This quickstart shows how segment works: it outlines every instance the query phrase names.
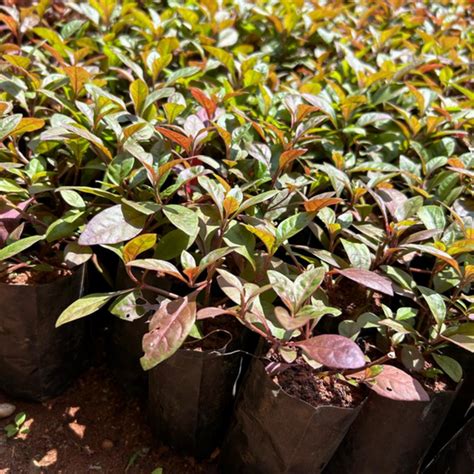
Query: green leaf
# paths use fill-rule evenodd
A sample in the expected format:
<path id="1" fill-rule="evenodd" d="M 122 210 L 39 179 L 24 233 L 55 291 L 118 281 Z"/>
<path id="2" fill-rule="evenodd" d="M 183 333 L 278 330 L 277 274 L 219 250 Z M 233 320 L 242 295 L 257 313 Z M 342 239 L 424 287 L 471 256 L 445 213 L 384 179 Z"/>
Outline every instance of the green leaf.
<path id="1" fill-rule="evenodd" d="M 398 221 L 402 221 L 407 219 L 417 213 L 423 204 L 423 198 L 420 196 L 416 196 L 405 201 L 398 207 L 395 209 L 394 216 Z"/>
<path id="2" fill-rule="evenodd" d="M 166 82 L 166 85 L 170 85 L 178 81 L 179 79 L 186 78 L 193 76 L 202 71 L 199 67 L 186 67 L 177 70 L 172 73 L 168 78 Z"/>
<path id="3" fill-rule="evenodd" d="M 330 118 L 331 121 L 334 126 L 337 127 L 337 118 L 336 113 L 330 102 L 322 97 L 317 96 L 310 94 L 303 94 L 303 97 L 313 106 L 319 109 Z"/>
<path id="4" fill-rule="evenodd" d="M 294 301 L 296 312 L 304 304 L 307 299 L 311 297 L 321 284 L 325 275 L 325 268 L 321 267 L 317 267 L 305 271 L 297 277 L 293 284 Z"/>
<path id="5" fill-rule="evenodd" d="M 237 213 L 241 213 L 251 207 L 266 201 L 270 199 L 279 193 L 279 191 L 275 190 L 270 191 L 264 192 L 258 195 L 248 199 L 242 203 L 237 212 Z"/>
<path id="6" fill-rule="evenodd" d="M 367 246 L 363 244 L 355 243 L 349 241 L 344 239 L 341 239 L 342 244 L 352 266 L 356 268 L 360 268 L 364 269 L 369 270 L 371 265 L 371 255 L 369 250 Z"/>
<path id="7" fill-rule="evenodd" d="M 91 194 L 96 196 L 101 197 L 116 203 L 120 202 L 122 198 L 119 196 L 103 189 L 84 186 L 64 186 L 57 189 L 59 191 L 70 190 L 74 190 L 88 194 Z"/>
<path id="8" fill-rule="evenodd" d="M 223 187 L 207 177 L 208 176 L 199 176 L 198 179 L 199 184 L 205 189 L 214 202 L 218 209 L 222 218 L 224 215 L 223 204 L 225 197 L 225 193 Z"/>
<path id="9" fill-rule="evenodd" d="M 259 227 L 255 227 L 251 225 L 247 224 L 243 224 L 246 229 L 250 232 L 258 237 L 264 244 L 269 254 L 273 254 L 276 251 L 275 246 L 275 241 L 276 243 L 275 236 L 271 232 L 266 229 Z"/>
<path id="10" fill-rule="evenodd" d="M 163 207 L 163 212 L 165 215 L 174 226 L 186 233 L 190 238 L 192 244 L 199 233 L 199 220 L 196 212 L 184 206 L 172 204 Z"/>
<path id="11" fill-rule="evenodd" d="M 67 244 L 64 252 L 64 261 L 69 268 L 75 267 L 85 263 L 92 257 L 93 253 L 91 247 L 81 246 L 76 242 L 72 242 Z"/>
<path id="12" fill-rule="evenodd" d="M 44 235 L 40 236 L 33 236 L 24 238 L 10 244 L 0 250 L 0 261 L 8 259 L 26 250 L 31 247 L 36 243 L 40 241 L 45 239 Z"/>
<path id="13" fill-rule="evenodd" d="M 22 114 L 14 114 L 0 119 L 0 142 L 10 134 L 17 127 L 20 122 L 22 118 Z"/>
<path id="14" fill-rule="evenodd" d="M 232 75 L 235 71 L 235 65 L 233 55 L 223 49 L 211 46 L 205 46 L 203 47 L 229 70 Z"/>
<path id="15" fill-rule="evenodd" d="M 131 83 L 129 88 L 130 96 L 134 105 L 136 115 L 140 116 L 143 112 L 143 107 L 148 95 L 148 87 L 146 83 L 141 79 L 137 79 Z"/>
<path id="16" fill-rule="evenodd" d="M 450 357 L 439 354 L 433 353 L 432 356 L 436 362 L 440 367 L 454 382 L 458 383 L 462 378 L 463 374 L 463 370 L 461 365 L 454 359 Z"/>
<path id="17" fill-rule="evenodd" d="M 96 293 L 85 296 L 75 301 L 64 310 L 56 321 L 56 327 L 59 327 L 65 324 L 82 318 L 95 312 L 104 306 L 111 299 L 122 294 L 129 292 L 133 290 L 123 290 L 123 291 L 104 293 Z"/>
<path id="18" fill-rule="evenodd" d="M 0 178 L 0 192 L 7 193 L 22 194 L 26 194 L 26 190 L 21 187 L 13 180 L 5 178 Z"/>
<path id="19" fill-rule="evenodd" d="M 82 223 L 83 221 L 84 212 L 80 212 L 76 210 L 72 210 L 67 213 L 62 217 L 53 222 L 48 228 L 46 232 L 46 241 L 51 242 L 72 236 Z"/>
<path id="20" fill-rule="evenodd" d="M 421 220 L 427 229 L 444 229 L 446 225 L 446 221 L 444 213 L 442 208 L 438 206 L 431 205 L 427 206 L 423 206 L 418 212 L 418 215 Z"/>
<path id="21" fill-rule="evenodd" d="M 427 304 L 437 324 L 438 328 L 440 328 L 444 321 L 446 317 L 446 306 L 444 301 L 441 295 L 429 288 L 421 286 L 417 286 Z"/>
<path id="22" fill-rule="evenodd" d="M 128 321 L 133 321 L 138 319 L 142 317 L 145 313 L 145 312 L 137 300 L 143 298 L 140 290 L 135 290 L 117 298 L 109 308 L 110 313 L 116 316 L 121 319 Z"/>
<path id="23" fill-rule="evenodd" d="M 365 113 L 360 116 L 356 123 L 357 127 L 364 127 L 368 125 L 373 125 L 373 124 L 377 125 L 381 122 L 386 122 L 392 120 L 392 116 L 384 113 Z"/>
<path id="24" fill-rule="evenodd" d="M 216 262 L 227 255 L 236 250 L 232 247 L 233 248 L 219 248 L 212 251 L 205 255 L 199 263 L 199 270 L 201 271 L 210 265 Z"/>
<path id="25" fill-rule="evenodd" d="M 281 273 L 270 269 L 267 273 L 272 288 L 277 294 L 283 302 L 289 309 L 294 310 L 295 306 L 295 301 L 294 286 L 292 281 L 287 277 Z"/>
<path id="26" fill-rule="evenodd" d="M 254 235 L 250 232 L 241 224 L 234 221 L 229 226 L 228 230 L 224 234 L 224 243 L 229 246 L 235 247 L 235 252 L 238 253 L 248 260 L 254 270 L 256 268 L 255 257 L 254 259 L 255 243 L 256 243 Z"/>
<path id="27" fill-rule="evenodd" d="M 297 234 L 301 231 L 312 221 L 312 217 L 307 213 L 300 213 L 292 216 L 282 221 L 279 225 L 276 231 L 276 244 L 280 245 L 290 238 Z"/>
<path id="28" fill-rule="evenodd" d="M 193 241 L 188 234 L 178 229 L 174 229 L 162 237 L 161 238 L 156 246 L 155 251 L 155 257 L 159 259 L 166 260 L 170 260 L 180 255 L 182 251 L 187 249 L 192 245 Z"/>
<path id="29" fill-rule="evenodd" d="M 60 190 L 61 197 L 62 197 L 66 203 L 73 207 L 82 209 L 86 207 L 85 201 L 83 199 L 79 193 L 71 189 L 64 189 Z"/>

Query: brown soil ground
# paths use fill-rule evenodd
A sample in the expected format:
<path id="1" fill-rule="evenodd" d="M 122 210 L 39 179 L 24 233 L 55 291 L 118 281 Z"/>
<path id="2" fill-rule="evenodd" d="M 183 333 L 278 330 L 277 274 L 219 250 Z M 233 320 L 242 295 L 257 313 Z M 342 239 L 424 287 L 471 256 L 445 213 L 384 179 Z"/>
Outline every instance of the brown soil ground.
<path id="1" fill-rule="evenodd" d="M 130 473 L 150 474 L 160 467 L 163 474 L 195 474 L 199 473 L 214 474 L 218 472 L 215 458 L 218 452 L 214 453 L 214 458 L 198 464 L 193 458 L 180 456 L 154 439 L 147 423 L 147 416 L 143 401 L 126 394 L 115 384 L 105 367 L 91 368 L 63 395 L 43 403 L 30 403 L 11 399 L 0 393 L 0 403 L 7 402 L 17 405 L 16 413 L 25 412 L 28 418 L 25 424 L 30 432 L 8 439 L 3 428 L 14 420 L 14 415 L 0 421 L 0 474 L 60 473 L 64 474 L 105 473 L 109 474 Z"/>

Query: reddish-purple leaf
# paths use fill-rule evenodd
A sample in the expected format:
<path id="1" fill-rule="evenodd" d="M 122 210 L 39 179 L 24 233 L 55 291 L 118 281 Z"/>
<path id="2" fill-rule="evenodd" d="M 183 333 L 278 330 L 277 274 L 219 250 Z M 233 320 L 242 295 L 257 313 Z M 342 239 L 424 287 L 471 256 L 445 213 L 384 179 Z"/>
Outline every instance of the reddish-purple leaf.
<path id="1" fill-rule="evenodd" d="M 233 314 L 232 312 L 224 308 L 212 307 L 208 307 L 202 309 L 197 312 L 197 319 L 200 320 L 204 319 L 213 318 L 226 314 Z"/>
<path id="2" fill-rule="evenodd" d="M 327 367 L 337 369 L 355 369 L 365 366 L 365 361 L 364 354 L 357 344 L 348 338 L 338 335 L 321 335 L 295 343 L 311 358 Z"/>
<path id="3" fill-rule="evenodd" d="M 362 285 L 374 290 L 388 295 L 393 296 L 393 288 L 392 283 L 390 279 L 372 271 L 356 268 L 346 268 L 348 269 L 338 270 L 339 273 L 348 278 Z"/>
<path id="4" fill-rule="evenodd" d="M 365 381 L 369 388 L 379 395 L 393 400 L 406 401 L 429 401 L 430 397 L 418 381 L 403 371 L 395 367 L 388 365 L 384 365 L 382 371 L 374 377 L 365 380 L 365 375 L 363 371 L 356 374 L 352 374 L 352 377 Z"/>
<path id="5" fill-rule="evenodd" d="M 187 338 L 196 320 L 196 310 L 195 295 L 188 296 L 171 301 L 167 300 L 162 303 L 151 319 L 149 331 L 143 338 L 143 349 L 145 354 L 141 359 L 141 363 L 144 370 L 148 370 L 154 367 L 175 353 Z"/>
<path id="6" fill-rule="evenodd" d="M 32 197 L 26 201 L 21 202 L 16 205 L 17 209 L 13 209 L 6 205 L 6 211 L 2 206 L 0 209 L 0 245 L 4 244 L 8 238 L 9 234 L 16 228 L 19 223 L 21 219 L 21 211 L 24 211 L 32 201 L 34 199 Z"/>
<path id="7" fill-rule="evenodd" d="M 385 188 L 377 191 L 378 195 L 382 200 L 392 216 L 394 216 L 397 209 L 403 205 L 408 199 L 403 193 L 395 189 Z"/>

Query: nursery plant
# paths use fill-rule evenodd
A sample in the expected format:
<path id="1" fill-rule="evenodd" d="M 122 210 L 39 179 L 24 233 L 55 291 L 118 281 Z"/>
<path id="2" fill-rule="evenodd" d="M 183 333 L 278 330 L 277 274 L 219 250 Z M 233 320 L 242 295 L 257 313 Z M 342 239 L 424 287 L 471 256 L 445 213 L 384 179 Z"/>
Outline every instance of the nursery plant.
<path id="1" fill-rule="evenodd" d="M 246 418 L 247 407 L 264 410 L 270 393 L 276 393 L 274 409 L 287 421 L 287 409 L 310 421 L 307 433 L 313 439 L 323 426 L 339 426 L 334 437 L 300 464 L 283 450 L 306 442 L 295 416 L 295 436 L 273 443 L 282 450 L 262 450 L 268 472 L 321 472 L 343 438 L 365 440 L 355 430 L 374 413 L 393 427 L 400 418 L 395 410 L 409 410 L 421 433 L 416 442 L 405 436 L 406 427 L 382 434 L 370 428 L 389 466 L 375 465 L 374 456 L 364 455 L 365 465 L 343 444 L 333 461 L 347 453 L 344 468 L 334 464 L 328 469 L 395 472 L 384 439 L 393 439 L 394 459 L 402 457 L 406 439 L 416 446 L 404 468 L 413 473 L 435 435 L 463 378 L 463 363 L 455 348 L 474 353 L 474 322 L 472 318 L 473 247 L 472 148 L 472 36 L 470 2 L 336 1 L 145 1 L 87 0 L 67 3 L 45 0 L 29 5 L 0 7 L 0 279 L 12 283 L 28 276 L 34 284 L 78 276 L 91 264 L 107 279 L 112 291 L 78 293 L 56 312 L 58 331 L 91 314 L 102 318 L 106 308 L 125 328 L 140 328 L 128 337 L 143 337 L 141 354 L 132 354 L 150 377 L 150 397 L 163 426 L 177 421 L 164 392 L 184 364 L 198 366 L 223 392 L 220 416 L 227 421 L 232 410 L 234 381 L 243 382 L 229 438 L 248 453 L 249 465 L 260 465 L 258 454 L 245 444 L 245 432 L 255 434 L 255 448 L 269 442 Z M 222 425 L 202 451 L 191 439 L 184 448 L 206 456 L 227 429 Z M 196 428 L 158 434 L 174 443 L 187 432 L 205 433 L 196 409 Z M 222 457 L 228 466 L 240 469 L 228 441 Z M 187 393 L 198 386 L 205 394 L 204 377 L 188 377 Z M 270 432 L 284 432 L 273 418 L 260 423 Z M 430 426 L 417 423 L 423 410 L 432 413 Z M 225 361 L 229 361 L 229 378 L 221 374 Z"/>

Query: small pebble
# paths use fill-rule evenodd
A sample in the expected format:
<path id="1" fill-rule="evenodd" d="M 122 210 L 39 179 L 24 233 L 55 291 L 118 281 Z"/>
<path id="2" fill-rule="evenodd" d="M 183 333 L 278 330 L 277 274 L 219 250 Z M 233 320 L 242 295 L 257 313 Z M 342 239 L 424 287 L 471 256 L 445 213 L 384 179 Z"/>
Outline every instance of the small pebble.
<path id="1" fill-rule="evenodd" d="M 109 439 L 105 439 L 102 443 L 102 448 L 108 450 L 108 449 L 112 449 L 114 447 L 114 443 L 110 440 Z"/>
<path id="2" fill-rule="evenodd" d="M 9 417 L 10 416 L 15 412 L 16 408 L 14 405 L 6 403 L 2 403 L 1 405 L 0 403 L 0 419 Z"/>

